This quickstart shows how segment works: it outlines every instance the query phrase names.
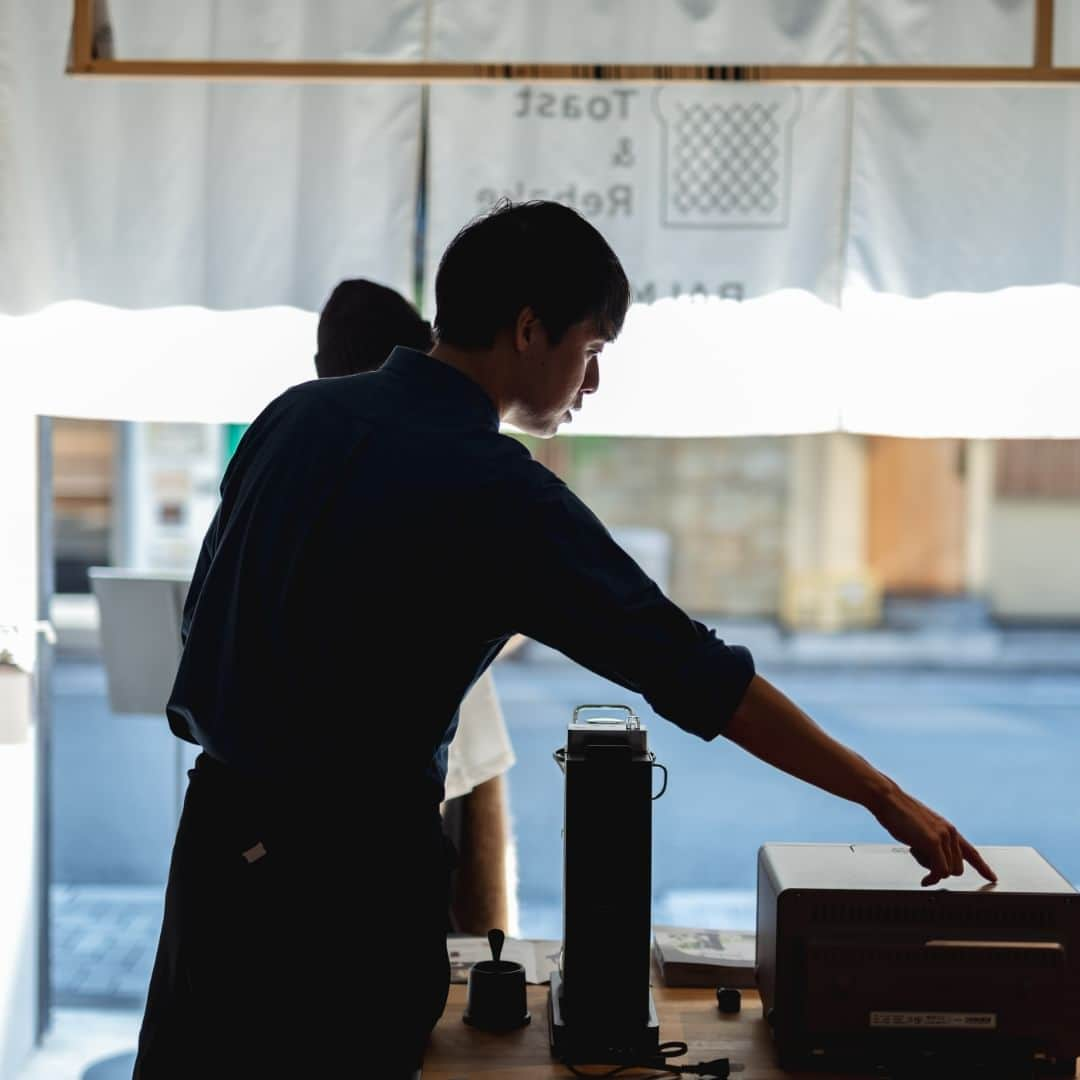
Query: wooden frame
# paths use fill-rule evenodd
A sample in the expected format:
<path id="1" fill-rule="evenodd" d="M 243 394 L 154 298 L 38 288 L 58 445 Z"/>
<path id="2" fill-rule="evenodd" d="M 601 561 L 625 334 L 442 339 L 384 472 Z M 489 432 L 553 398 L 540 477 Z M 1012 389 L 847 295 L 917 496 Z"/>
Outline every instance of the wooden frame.
<path id="1" fill-rule="evenodd" d="M 1036 0 L 1031 66 L 835 65 L 700 65 L 448 62 L 444 61 L 328 61 L 116 59 L 94 56 L 95 0 L 74 0 L 73 49 L 67 73 L 78 76 L 146 78 L 196 78 L 206 80 L 263 80 L 280 79 L 303 82 L 366 81 L 370 82 L 451 83 L 479 83 L 497 81 L 550 81 L 576 83 L 611 81 L 648 84 L 670 82 L 752 82 L 786 84 L 961 86 L 1049 86 L 1080 83 L 1080 67 L 1055 67 L 1052 63 L 1054 0 Z"/>

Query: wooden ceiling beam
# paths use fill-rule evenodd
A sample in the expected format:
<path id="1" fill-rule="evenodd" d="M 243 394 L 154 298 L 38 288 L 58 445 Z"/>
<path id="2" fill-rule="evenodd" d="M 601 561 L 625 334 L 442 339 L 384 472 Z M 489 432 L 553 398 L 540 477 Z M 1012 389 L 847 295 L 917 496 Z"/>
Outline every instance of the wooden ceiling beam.
<path id="1" fill-rule="evenodd" d="M 421 60 L 270 60 L 98 58 L 93 55 L 95 0 L 74 0 L 73 46 L 69 74 L 86 77 L 147 79 L 168 78 L 232 81 L 287 80 L 297 82 L 402 82 L 422 84 L 461 84 L 499 82 L 622 83 L 650 84 L 677 83 L 761 83 L 801 85 L 962 87 L 967 86 L 1059 86 L 1080 83 L 1080 67 L 1053 67 L 1054 0 L 1036 0 L 1031 66 L 925 65 L 726 65 L 625 63 L 617 64 L 425 61 Z"/>

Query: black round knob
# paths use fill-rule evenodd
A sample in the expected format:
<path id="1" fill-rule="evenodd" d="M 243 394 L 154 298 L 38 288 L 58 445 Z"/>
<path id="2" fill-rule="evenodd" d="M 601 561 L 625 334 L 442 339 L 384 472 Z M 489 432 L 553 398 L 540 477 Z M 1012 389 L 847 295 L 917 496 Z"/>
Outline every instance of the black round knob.
<path id="1" fill-rule="evenodd" d="M 721 987 L 716 989 L 716 994 L 718 1007 L 721 1012 L 729 1014 L 739 1013 L 741 1007 L 741 994 L 739 990 L 735 988 L 731 988 Z"/>

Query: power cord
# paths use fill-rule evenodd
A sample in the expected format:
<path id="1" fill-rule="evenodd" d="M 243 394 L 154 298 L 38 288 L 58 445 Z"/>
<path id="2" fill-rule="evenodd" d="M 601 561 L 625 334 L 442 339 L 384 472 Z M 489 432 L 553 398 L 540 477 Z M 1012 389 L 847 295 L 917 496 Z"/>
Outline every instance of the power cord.
<path id="1" fill-rule="evenodd" d="M 728 1058 L 719 1058 L 710 1061 L 679 1065 L 670 1063 L 668 1059 L 684 1056 L 688 1051 L 688 1044 L 680 1041 L 670 1041 L 659 1045 L 654 1056 L 623 1062 L 604 1072 L 584 1072 L 576 1065 L 564 1060 L 563 1064 L 576 1077 L 598 1080 L 615 1077 L 632 1069 L 649 1068 L 659 1070 L 648 1077 L 643 1077 L 639 1080 L 660 1080 L 664 1077 L 698 1076 L 722 1080 L 727 1080 L 733 1071 L 741 1071 L 741 1066 L 732 1066 Z"/>

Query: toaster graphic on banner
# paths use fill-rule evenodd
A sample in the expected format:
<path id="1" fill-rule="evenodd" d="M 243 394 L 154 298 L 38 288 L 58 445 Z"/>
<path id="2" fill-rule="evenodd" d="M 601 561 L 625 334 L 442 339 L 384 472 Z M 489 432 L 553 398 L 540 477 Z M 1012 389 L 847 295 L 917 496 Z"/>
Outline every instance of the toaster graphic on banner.
<path id="1" fill-rule="evenodd" d="M 661 219 L 663 226 L 695 228 L 778 228 L 787 226 L 790 200 L 793 128 L 799 114 L 800 94 L 796 87 L 753 85 L 673 85 L 657 89 L 654 102 L 662 129 L 662 180 Z"/>

